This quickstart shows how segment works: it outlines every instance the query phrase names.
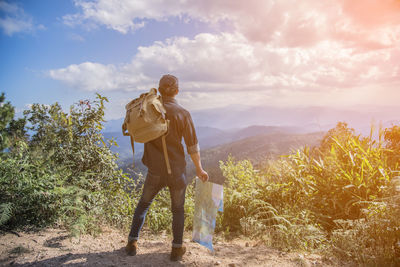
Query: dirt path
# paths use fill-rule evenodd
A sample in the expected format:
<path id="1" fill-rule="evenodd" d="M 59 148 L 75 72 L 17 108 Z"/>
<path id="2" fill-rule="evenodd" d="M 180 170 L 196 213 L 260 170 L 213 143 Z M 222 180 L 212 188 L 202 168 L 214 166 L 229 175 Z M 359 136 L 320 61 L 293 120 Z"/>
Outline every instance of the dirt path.
<path id="1" fill-rule="evenodd" d="M 0 235 L 0 266 L 59 266 L 63 265 L 72 266 L 201 266 L 227 266 L 231 267 L 242 266 L 337 266 L 332 262 L 318 255 L 307 255 L 299 253 L 283 253 L 265 246 L 254 241 L 236 240 L 226 242 L 216 241 L 214 245 L 215 251 L 214 253 L 196 243 L 190 242 L 190 233 L 185 233 L 185 241 L 188 251 L 184 256 L 183 261 L 175 263 L 169 261 L 170 243 L 170 237 L 164 234 L 157 236 L 151 236 L 143 233 L 140 242 L 138 255 L 132 257 L 125 254 L 124 247 L 126 243 L 126 236 L 115 230 L 109 229 L 104 230 L 102 234 L 96 237 L 84 235 L 79 238 L 69 239 L 67 231 L 56 229 L 49 229 L 38 232 L 32 233 L 8 233 Z"/>

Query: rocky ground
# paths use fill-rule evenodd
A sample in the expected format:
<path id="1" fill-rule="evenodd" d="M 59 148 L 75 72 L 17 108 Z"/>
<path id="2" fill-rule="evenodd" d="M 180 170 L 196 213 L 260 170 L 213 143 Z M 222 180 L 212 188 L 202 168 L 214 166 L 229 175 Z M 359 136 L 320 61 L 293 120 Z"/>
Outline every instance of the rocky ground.
<path id="1" fill-rule="evenodd" d="M 33 232 L 4 232 L 0 234 L 0 266 L 59 266 L 63 265 L 72 266 L 227 266 L 231 267 L 242 266 L 343 266 L 333 260 L 319 255 L 300 253 L 287 253 L 266 247 L 261 243 L 253 240 L 237 239 L 227 241 L 217 236 L 214 245 L 215 251 L 213 252 L 198 244 L 190 241 L 190 233 L 185 233 L 185 244 L 188 250 L 181 262 L 169 262 L 170 244 L 171 237 L 166 234 L 154 235 L 144 232 L 140 241 L 138 254 L 134 256 L 126 256 L 124 249 L 126 242 L 126 235 L 114 229 L 105 228 L 98 236 L 83 235 L 79 238 L 70 238 L 66 230 L 56 229 L 49 229 Z"/>

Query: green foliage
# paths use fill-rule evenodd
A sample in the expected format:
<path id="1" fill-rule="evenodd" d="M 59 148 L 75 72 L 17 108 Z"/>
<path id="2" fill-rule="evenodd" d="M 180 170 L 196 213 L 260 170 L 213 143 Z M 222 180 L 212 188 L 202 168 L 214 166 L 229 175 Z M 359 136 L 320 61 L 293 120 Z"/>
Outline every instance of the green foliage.
<path id="1" fill-rule="evenodd" d="M 262 172 L 257 172 L 248 161 L 234 162 L 231 157 L 226 163 L 221 163 L 221 168 L 228 181 L 225 189 L 224 214 L 220 220 L 223 230 L 238 231 L 249 236 L 261 237 L 270 245 L 284 249 L 302 249 L 311 250 L 318 248 L 333 252 L 340 257 L 362 264 L 385 265 L 399 265 L 400 245 L 400 208 L 400 176 L 398 176 L 399 129 L 398 125 L 380 132 L 378 140 L 372 139 L 373 133 L 368 137 L 359 136 L 344 123 L 339 123 L 336 127 L 328 132 L 318 147 L 300 149 L 278 160 L 269 162 Z M 384 143 L 382 136 L 384 132 Z"/>
<path id="2" fill-rule="evenodd" d="M 76 106 L 72 106 L 69 114 L 64 113 L 58 103 L 49 106 L 36 104 L 32 105 L 32 109 L 24 112 L 30 125 L 29 129 L 35 132 L 30 143 L 30 149 L 40 157 L 45 156 L 54 166 L 65 166 L 68 176 L 67 183 L 74 184 L 86 189 L 99 189 L 100 183 L 112 176 L 114 171 L 117 167 L 115 163 L 116 156 L 111 153 L 109 147 L 115 143 L 111 140 L 105 143 L 101 134 L 104 111 L 104 103 L 107 99 L 98 95 L 97 99 L 92 103 L 88 101 L 82 101 Z"/>
<path id="3" fill-rule="evenodd" d="M 345 259 L 354 260 L 363 265 L 386 266 L 398 266 L 400 263 L 400 224 L 399 220 L 400 212 L 400 190 L 397 190 L 397 194 L 392 195 L 384 199 L 377 201 L 369 202 L 368 208 L 364 210 L 364 217 L 356 220 L 340 220 L 336 221 L 338 227 L 332 232 L 332 243 L 335 254 Z"/>
<path id="4" fill-rule="evenodd" d="M 399 219 L 400 213 L 400 177 L 395 175 L 391 180 L 389 185 L 383 191 L 383 196 L 372 201 L 365 201 L 366 208 L 362 210 L 362 216 L 353 220 L 339 220 L 335 221 L 337 226 L 332 233 L 332 244 L 335 254 L 343 258 L 353 260 L 363 265 L 386 266 L 398 266 L 400 263 L 400 223 Z M 398 174 L 398 170 L 393 172 Z"/>
<path id="5" fill-rule="evenodd" d="M 0 96 L 0 153 L 5 149 L 10 148 L 16 140 L 24 137 L 26 133 L 24 129 L 25 124 L 25 120 L 23 119 L 14 120 L 15 110 L 13 106 L 9 102 L 5 102 L 5 95 L 3 92 Z"/>
<path id="6" fill-rule="evenodd" d="M 11 218 L 12 214 L 12 203 L 1 203 L 0 206 L 0 225 L 4 224 L 5 223 Z"/>
<path id="7" fill-rule="evenodd" d="M 256 189 L 257 182 L 259 179 L 249 160 L 246 160 L 235 163 L 232 157 L 229 157 L 227 162 L 220 162 L 220 167 L 228 182 L 228 186 L 224 189 L 224 210 L 222 224 L 222 228 L 228 228 L 232 231 L 237 231 L 242 229 L 240 221 L 252 214 L 256 208 L 254 200 L 259 192 Z"/>
<path id="8" fill-rule="evenodd" d="M 9 102 L 5 103 L 4 104 L 5 98 L 5 96 L 3 92 L 0 96 L 0 152 L 9 146 L 9 139 L 8 134 L 6 130 L 7 127 L 14 117 L 14 108 Z"/>
<path id="9" fill-rule="evenodd" d="M 114 144 L 113 140 L 104 141 L 101 132 L 104 113 L 104 103 L 108 100 L 98 94 L 94 101 L 82 101 L 71 107 L 69 114 L 65 113 L 57 103 L 49 106 L 34 104 L 31 109 L 24 112 L 25 117 L 33 134 L 30 140 L 17 139 L 14 146 L 8 153 L 4 154 L 0 168 L 0 197 L 2 208 L 2 224 L 7 227 L 16 227 L 26 225 L 44 226 L 50 224 L 59 223 L 70 229 L 72 233 L 77 234 L 87 231 L 96 231 L 99 226 L 97 220 L 105 216 L 108 205 L 115 205 L 110 201 L 109 196 L 121 193 L 123 196 L 126 177 L 119 171 L 115 162 L 117 156 L 110 152 L 110 146 Z M 5 209 L 6 205 L 11 205 L 13 209 Z"/>
<path id="10" fill-rule="evenodd" d="M 0 166 L 0 190 L 2 193 L 0 197 L 1 203 L 5 204 L 9 204 L 13 207 L 11 211 L 8 215 L 8 219 L 3 221 L 2 224 L 6 223 L 11 226 L 15 226 L 19 224 L 31 224 L 40 225 L 45 221 L 53 221 L 57 213 L 54 212 L 56 199 L 57 197 L 50 191 L 54 187 L 52 183 L 56 180 L 56 177 L 47 171 L 43 165 L 43 161 L 37 159 L 31 160 L 26 150 L 26 143 L 19 143 L 19 150 L 20 154 L 13 157 L 5 158 Z"/>
<path id="11" fill-rule="evenodd" d="M 385 150 L 382 145 L 368 138 L 362 138 L 358 135 L 340 139 L 333 135 L 330 148 L 322 152 L 318 152 L 310 153 L 310 150 L 306 148 L 288 156 L 283 163 L 283 172 L 274 173 L 275 176 L 285 174 L 285 178 L 295 189 L 290 193 L 292 200 L 297 200 L 302 204 L 304 208 L 308 207 L 314 212 L 318 214 L 320 221 L 328 228 L 333 226 L 333 221 L 337 219 L 353 219 L 357 218 L 361 215 L 361 211 L 365 206 L 365 201 L 370 201 L 382 196 L 383 190 L 389 184 L 392 174 L 387 167 L 385 154 Z"/>
<path id="12" fill-rule="evenodd" d="M 254 170 L 252 164 L 247 160 L 235 162 L 231 156 L 226 163 L 221 163 L 221 168 L 228 181 L 224 191 L 224 212 L 222 216 L 221 223 L 217 230 L 223 230 L 233 232 L 240 232 L 247 236 L 262 237 L 266 242 L 269 245 L 283 249 L 305 249 L 321 247 L 324 243 L 325 237 L 319 226 L 314 223 L 310 220 L 311 214 L 306 211 L 301 211 L 294 206 L 290 205 L 285 197 L 288 193 L 287 184 L 275 183 L 266 183 L 265 178 L 256 170 Z"/>

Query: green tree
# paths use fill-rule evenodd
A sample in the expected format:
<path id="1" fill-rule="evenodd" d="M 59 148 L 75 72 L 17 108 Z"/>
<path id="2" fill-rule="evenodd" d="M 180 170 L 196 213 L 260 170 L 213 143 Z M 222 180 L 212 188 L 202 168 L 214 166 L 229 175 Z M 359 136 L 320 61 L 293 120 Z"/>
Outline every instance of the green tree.
<path id="1" fill-rule="evenodd" d="M 121 199 L 127 198 L 124 188 L 128 183 L 128 179 L 118 168 L 115 161 L 117 156 L 111 152 L 110 147 L 116 143 L 112 140 L 104 140 L 101 132 L 102 128 L 106 98 L 98 95 L 94 101 L 81 101 L 77 104 L 72 106 L 69 113 L 64 113 L 58 103 L 49 106 L 36 104 L 32 105 L 31 109 L 24 112 L 29 125 L 28 129 L 33 133 L 31 139 L 17 141 L 13 150 L 5 155 L 0 168 L 0 224 L 15 227 L 21 225 L 46 225 L 58 222 L 70 228 L 73 233 L 77 233 L 98 227 L 97 219 L 108 217 L 107 213 L 115 211 L 121 203 Z"/>
<path id="2" fill-rule="evenodd" d="M 15 114 L 15 110 L 9 101 L 5 103 L 5 95 L 3 92 L 0 96 L 0 152 L 6 149 L 11 147 L 17 140 L 25 137 L 26 133 L 24 129 L 25 125 L 25 121 L 23 118 L 16 120 L 14 118 Z"/>

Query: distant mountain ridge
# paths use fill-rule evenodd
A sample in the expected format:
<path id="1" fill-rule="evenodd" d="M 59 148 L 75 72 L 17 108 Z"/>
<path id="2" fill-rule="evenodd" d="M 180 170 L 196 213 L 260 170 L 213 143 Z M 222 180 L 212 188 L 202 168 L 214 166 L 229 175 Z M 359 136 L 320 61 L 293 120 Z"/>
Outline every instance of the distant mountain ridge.
<path id="1" fill-rule="evenodd" d="M 267 159 L 273 158 L 278 155 L 282 155 L 286 153 L 290 153 L 291 150 L 300 148 L 306 145 L 309 146 L 313 146 L 318 145 L 326 132 L 319 132 L 304 134 L 299 134 L 279 132 L 275 132 L 273 133 L 261 134 L 249 137 L 208 149 L 201 153 L 205 156 L 213 154 L 217 158 L 226 159 L 229 154 L 231 154 L 238 159 L 249 159 L 256 163 L 260 162 Z"/>
<path id="2" fill-rule="evenodd" d="M 207 149 L 250 137 L 260 135 L 276 133 L 301 133 L 302 129 L 295 127 L 286 127 L 270 126 L 255 125 L 240 129 L 223 130 L 211 127 L 195 127 L 201 150 Z M 113 147 L 110 149 L 114 152 L 119 153 L 120 160 L 132 158 L 132 153 L 130 139 L 128 136 L 123 136 L 121 131 L 117 132 L 104 132 L 103 134 L 105 138 L 109 139 L 114 138 L 118 145 L 118 147 Z M 142 143 L 135 143 L 135 158 L 141 158 L 144 147 Z"/>
<path id="3" fill-rule="evenodd" d="M 281 155 L 290 153 L 291 150 L 300 148 L 306 145 L 311 146 L 318 145 L 325 132 L 302 133 L 303 130 L 296 127 L 285 127 L 254 125 L 252 126 L 239 129 L 223 130 L 217 128 L 207 127 L 196 127 L 196 130 L 201 148 L 201 154 L 203 166 L 209 173 L 211 182 L 223 183 L 224 179 L 219 168 L 219 161 L 225 161 L 230 154 L 238 160 L 245 159 L 251 160 L 256 165 L 269 159 L 273 159 Z M 113 136 L 119 144 L 119 148 L 113 148 L 113 151 L 117 152 L 121 155 L 118 163 L 123 170 L 129 172 L 132 165 L 132 153 L 130 145 L 130 138 L 122 135 L 119 131 L 114 133 L 104 133 L 105 137 L 109 137 Z M 135 143 L 135 170 L 145 173 L 146 169 L 141 162 L 141 158 L 143 153 L 143 144 L 139 144 Z M 194 167 L 189 156 L 187 156 L 188 168 L 188 177 L 191 178 L 195 176 Z"/>
<path id="4" fill-rule="evenodd" d="M 229 154 L 238 159 L 249 159 L 255 164 L 281 155 L 290 153 L 290 149 L 296 149 L 305 145 L 311 146 L 318 145 L 324 132 L 334 127 L 340 121 L 348 122 L 349 127 L 364 135 L 369 135 L 372 122 L 377 126 L 390 127 L 400 123 L 397 116 L 400 110 L 398 107 L 387 107 L 383 109 L 376 107 L 364 107 L 349 109 L 337 109 L 325 107 L 306 107 L 302 108 L 296 107 L 291 108 L 231 106 L 228 107 L 211 109 L 191 112 L 201 149 L 203 164 L 214 181 L 221 182 L 223 178 L 219 166 L 219 160 L 226 160 Z M 105 126 L 104 135 L 107 139 L 114 136 L 120 147 L 111 149 L 121 155 L 118 164 L 125 170 L 132 165 L 132 154 L 129 137 L 123 136 L 121 132 L 122 118 L 108 121 Z M 144 171 L 146 170 L 140 161 L 143 153 L 143 144 L 135 143 L 135 159 L 137 170 Z M 188 165 L 189 176 L 194 176 L 193 168 L 188 157 L 189 167 Z"/>
<path id="5" fill-rule="evenodd" d="M 291 107 L 255 106 L 237 105 L 203 110 L 197 110 L 191 111 L 192 117 L 196 127 L 207 127 L 219 129 L 223 131 L 229 131 L 233 129 L 242 129 L 254 125 L 267 125 L 281 127 L 285 126 L 302 128 L 302 133 L 318 131 L 326 131 L 334 127 L 340 121 L 344 121 L 357 131 L 364 134 L 368 134 L 372 122 L 379 124 L 387 125 L 394 121 L 398 121 L 398 115 L 400 112 L 400 107 L 389 107 L 363 106 L 348 108 L 334 108 L 321 106 L 307 107 Z M 123 119 L 110 120 L 106 124 L 105 132 L 113 132 L 120 131 Z"/>
<path id="6" fill-rule="evenodd" d="M 305 134 L 282 132 L 276 132 L 261 134 L 256 135 L 204 150 L 201 153 L 203 166 L 209 172 L 211 181 L 222 184 L 225 180 L 219 167 L 219 161 L 227 161 L 229 154 L 237 160 L 249 159 L 255 166 L 264 163 L 268 160 L 275 159 L 280 156 L 289 154 L 293 150 L 295 150 L 305 146 L 313 147 L 318 145 L 326 132 L 317 132 Z M 190 176 L 194 176 L 194 169 L 192 164 L 189 164 L 190 168 L 189 169 Z"/>

